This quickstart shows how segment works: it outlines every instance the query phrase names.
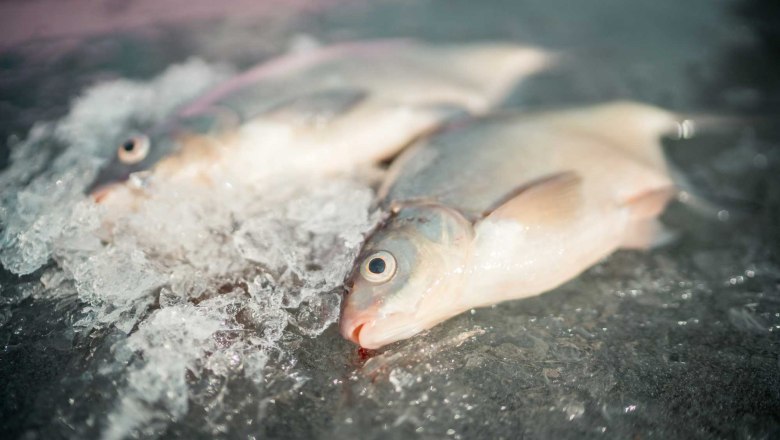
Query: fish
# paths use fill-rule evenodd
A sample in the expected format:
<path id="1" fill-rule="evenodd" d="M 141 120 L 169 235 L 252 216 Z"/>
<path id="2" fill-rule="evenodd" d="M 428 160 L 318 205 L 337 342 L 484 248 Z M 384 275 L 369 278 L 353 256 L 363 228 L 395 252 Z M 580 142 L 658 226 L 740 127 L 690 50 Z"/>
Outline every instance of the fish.
<path id="1" fill-rule="evenodd" d="M 435 128 L 451 117 L 466 113 L 483 113 L 498 104 L 521 78 L 540 71 L 551 64 L 553 56 L 544 50 L 512 43 L 479 43 L 443 45 L 428 44 L 411 40 L 379 40 L 345 43 L 284 55 L 263 63 L 215 87 L 179 109 L 169 118 L 146 133 L 134 133 L 116 148 L 116 153 L 102 169 L 87 190 L 97 202 L 104 202 L 111 193 L 133 193 L 133 188 L 115 191 L 131 181 L 130 176 L 153 172 L 169 177 L 191 178 L 217 168 L 227 175 L 258 179 L 291 171 L 339 172 L 378 162 L 393 156 L 416 137 Z M 225 172 L 227 164 L 237 167 Z"/>
<path id="2" fill-rule="evenodd" d="M 677 191 L 659 141 L 666 135 L 677 136 L 682 126 L 680 117 L 663 109 L 635 102 L 615 102 L 555 111 L 499 113 L 456 122 L 418 141 L 395 160 L 378 192 L 378 205 L 387 218 L 368 236 L 347 279 L 340 320 L 340 334 L 364 348 L 375 349 L 415 335 L 465 311 L 541 294 L 570 280 L 618 249 L 645 249 L 668 242 L 673 236 L 657 219 Z"/>

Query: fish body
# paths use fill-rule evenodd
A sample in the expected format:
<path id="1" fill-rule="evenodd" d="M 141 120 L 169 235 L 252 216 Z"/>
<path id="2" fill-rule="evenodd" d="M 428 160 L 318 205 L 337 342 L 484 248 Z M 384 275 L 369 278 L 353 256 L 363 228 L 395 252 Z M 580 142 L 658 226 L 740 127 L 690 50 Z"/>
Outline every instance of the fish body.
<path id="1" fill-rule="evenodd" d="M 675 116 L 658 108 L 632 103 L 614 103 L 585 108 L 535 114 L 501 114 L 458 123 L 416 143 L 395 161 L 380 192 L 380 204 L 391 216 L 367 241 L 346 284 L 351 287 L 342 310 L 341 334 L 366 348 L 375 348 L 413 335 L 466 310 L 539 294 L 566 282 L 619 248 L 647 247 L 664 235 L 657 218 L 675 192 L 659 143 L 660 135 L 677 129 Z"/>
<path id="2" fill-rule="evenodd" d="M 340 44 L 283 56 L 261 64 L 216 87 L 180 109 L 171 118 L 147 133 L 132 137 L 118 149 L 117 156 L 102 170 L 89 190 L 103 198 L 114 184 L 126 182 L 131 174 L 156 169 L 165 161 L 166 176 L 177 175 L 177 169 L 187 169 L 196 155 L 185 151 L 193 138 L 215 146 L 208 155 L 208 163 L 220 163 L 210 169 L 221 169 L 225 175 L 261 178 L 293 170 L 316 171 L 345 171 L 392 156 L 417 136 L 431 130 L 456 113 L 483 113 L 505 96 L 518 79 L 538 71 L 550 63 L 550 56 L 541 50 L 512 44 L 484 43 L 451 46 L 425 44 L 403 39 Z M 146 146 L 145 154 L 127 157 L 134 146 Z M 241 162 L 235 171 L 224 166 Z M 178 174 L 190 176 L 190 169 Z"/>
<path id="3" fill-rule="evenodd" d="M 399 39 L 344 43 L 287 55 L 262 64 L 223 84 L 182 109 L 180 115 L 185 116 L 200 113 L 214 106 L 229 107 L 245 118 L 250 118 L 294 97 L 330 89 L 348 89 L 367 90 L 378 99 L 410 105 L 427 105 L 439 103 L 453 103 L 475 112 L 485 111 L 505 96 L 518 78 L 537 72 L 550 63 L 550 55 L 538 49 L 507 43 L 477 43 L 454 45 L 437 45 Z"/>

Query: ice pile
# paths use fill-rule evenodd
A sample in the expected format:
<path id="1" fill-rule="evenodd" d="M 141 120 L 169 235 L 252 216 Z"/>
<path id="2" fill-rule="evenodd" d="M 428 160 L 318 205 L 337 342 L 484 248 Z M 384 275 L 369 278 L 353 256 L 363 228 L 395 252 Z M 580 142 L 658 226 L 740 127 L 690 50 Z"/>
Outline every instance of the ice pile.
<path id="1" fill-rule="evenodd" d="M 2 187 L 0 260 L 5 268 L 19 275 L 42 270 L 40 297 L 71 297 L 74 291 L 83 307 L 74 327 L 85 338 L 118 331 L 121 337 L 104 339 L 113 358 L 91 369 L 117 382 L 119 388 L 106 417 L 96 421 L 101 436 L 108 439 L 159 435 L 167 425 L 185 415 L 191 402 L 213 409 L 208 416 L 218 431 L 223 396 L 216 384 L 228 382 L 228 377 L 243 377 L 261 397 L 267 384 L 264 369 L 268 362 L 289 366 L 295 363 L 286 346 L 303 337 L 316 337 L 338 319 L 342 283 L 365 234 L 378 220 L 369 211 L 373 193 L 367 185 L 348 177 L 281 176 L 272 181 L 207 186 L 184 182 L 154 186 L 138 209 L 111 221 L 108 241 L 106 235 L 105 209 L 82 195 L 99 165 L 129 130 L 149 127 L 169 114 L 175 107 L 225 76 L 228 70 L 192 60 L 147 83 L 119 81 L 94 87 L 75 102 L 72 111 L 61 122 L 36 126 L 28 139 L 13 146 L 12 164 L 0 177 Z M 288 380 L 281 388 L 294 389 L 306 380 L 285 369 Z"/>

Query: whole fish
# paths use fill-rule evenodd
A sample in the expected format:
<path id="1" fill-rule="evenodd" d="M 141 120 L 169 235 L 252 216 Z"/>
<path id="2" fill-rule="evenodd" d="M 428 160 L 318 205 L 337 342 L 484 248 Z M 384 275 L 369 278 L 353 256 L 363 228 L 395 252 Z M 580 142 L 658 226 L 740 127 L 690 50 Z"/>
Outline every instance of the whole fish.
<path id="1" fill-rule="evenodd" d="M 416 137 L 432 129 L 457 112 L 481 113 L 493 106 L 508 93 L 517 80 L 541 69 L 549 63 L 551 56 L 540 50 L 513 44 L 483 43 L 456 45 L 429 45 L 403 39 L 342 44 L 286 55 L 264 63 L 218 86 L 182 108 L 173 116 L 147 133 L 133 136 L 119 146 L 115 157 L 104 167 L 88 190 L 100 201 L 122 186 L 132 174 L 154 168 L 165 176 L 204 176 L 208 170 L 221 169 L 224 175 L 245 178 L 261 178 L 290 171 L 342 171 L 390 157 Z M 125 195 L 133 190 L 125 188 Z"/>
<path id="2" fill-rule="evenodd" d="M 382 206 L 390 216 L 367 240 L 346 283 L 348 290 L 343 306 L 340 327 L 343 336 L 368 349 L 410 337 L 468 309 L 540 294 L 567 281 L 619 248 L 646 248 L 669 237 L 657 219 L 676 190 L 670 178 L 658 138 L 664 133 L 676 133 L 680 126 L 675 115 L 657 108 L 634 103 L 622 102 L 557 112 L 495 115 L 457 123 L 415 144 L 395 161 L 379 194 Z"/>

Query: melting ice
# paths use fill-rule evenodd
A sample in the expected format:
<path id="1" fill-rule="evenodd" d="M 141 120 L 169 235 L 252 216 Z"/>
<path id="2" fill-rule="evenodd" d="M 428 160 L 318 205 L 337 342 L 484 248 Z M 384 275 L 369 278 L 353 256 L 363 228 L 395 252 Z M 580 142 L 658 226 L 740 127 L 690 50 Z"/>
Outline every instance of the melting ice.
<path id="1" fill-rule="evenodd" d="M 364 237 L 375 221 L 368 211 L 374 192 L 365 184 L 347 177 L 319 178 L 292 176 L 242 186 L 240 180 L 212 187 L 183 183 L 154 187 L 138 210 L 106 222 L 104 210 L 82 195 L 100 163 L 129 130 L 158 123 L 175 107 L 226 76 L 229 70 L 194 60 L 172 68 L 148 83 L 117 81 L 93 87 L 74 102 L 71 112 L 59 122 L 35 126 L 28 139 L 13 146 L 12 165 L 2 175 L 2 265 L 20 275 L 43 270 L 43 289 L 38 295 L 53 298 L 76 294 L 83 307 L 74 327 L 83 337 L 117 328 L 123 335 L 109 347 L 114 357 L 103 370 L 105 374 L 120 374 L 121 384 L 105 420 L 98 420 L 103 439 L 153 435 L 186 413 L 190 402 L 199 398 L 192 385 L 207 372 L 211 380 L 223 380 L 230 374 L 240 374 L 261 390 L 264 385 L 264 367 L 271 357 L 277 362 L 291 362 L 281 340 L 294 334 L 316 337 L 338 319 L 342 282 Z M 294 379 L 291 387 L 305 379 Z"/>

